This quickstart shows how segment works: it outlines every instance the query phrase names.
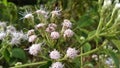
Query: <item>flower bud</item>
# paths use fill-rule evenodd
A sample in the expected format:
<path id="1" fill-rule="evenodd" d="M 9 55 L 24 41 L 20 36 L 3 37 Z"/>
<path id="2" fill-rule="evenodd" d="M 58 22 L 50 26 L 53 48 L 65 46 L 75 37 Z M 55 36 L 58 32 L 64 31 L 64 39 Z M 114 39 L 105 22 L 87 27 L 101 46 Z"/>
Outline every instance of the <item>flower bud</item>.
<path id="1" fill-rule="evenodd" d="M 63 23 L 62 22 L 63 28 L 68 29 L 68 28 L 72 28 L 72 24 L 69 20 L 65 19 Z"/>
<path id="2" fill-rule="evenodd" d="M 31 36 L 31 35 L 35 34 L 34 29 L 32 29 L 27 32 L 27 36 Z"/>

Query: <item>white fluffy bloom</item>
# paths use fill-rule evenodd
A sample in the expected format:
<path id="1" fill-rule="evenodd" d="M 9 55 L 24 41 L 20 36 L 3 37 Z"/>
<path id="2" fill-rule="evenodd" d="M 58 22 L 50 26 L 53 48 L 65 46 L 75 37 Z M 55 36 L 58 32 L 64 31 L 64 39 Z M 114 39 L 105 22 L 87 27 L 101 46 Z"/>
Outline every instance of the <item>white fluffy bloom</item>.
<path id="1" fill-rule="evenodd" d="M 61 14 L 61 12 L 60 14 L 61 10 L 55 10 L 51 12 L 52 16 L 53 17 L 62 15 Z"/>
<path id="2" fill-rule="evenodd" d="M 53 39 L 57 39 L 61 36 L 60 35 L 58 32 L 54 31 L 53 33 L 52 31 L 50 37 Z"/>
<path id="3" fill-rule="evenodd" d="M 37 56 L 37 55 L 41 49 L 41 44 L 33 44 L 29 49 L 29 53 L 32 55 Z"/>
<path id="4" fill-rule="evenodd" d="M 67 37 L 71 37 L 75 34 L 74 33 L 71 29 L 68 29 L 64 31 L 64 35 L 62 36 Z"/>
<path id="5" fill-rule="evenodd" d="M 113 66 L 114 62 L 112 58 L 108 57 L 110 58 L 107 58 L 106 62 L 105 60 L 105 64 L 106 64 L 111 68 L 115 68 Z"/>
<path id="6" fill-rule="evenodd" d="M 46 10 L 39 9 L 41 10 L 37 10 L 36 13 L 40 15 L 40 14 L 44 16 L 46 18 L 48 18 L 48 12 L 44 11 Z"/>
<path id="7" fill-rule="evenodd" d="M 29 35 L 29 40 L 27 41 L 31 42 L 35 42 L 37 38 L 37 36 L 35 35 L 31 35 L 30 37 Z"/>
<path id="8" fill-rule="evenodd" d="M 115 9 L 119 9 L 120 7 L 120 3 L 116 3 L 115 5 Z"/>
<path id="9" fill-rule="evenodd" d="M 0 40 L 2 40 L 6 37 L 6 33 L 4 32 L 0 32 Z"/>
<path id="10" fill-rule="evenodd" d="M 21 40 L 22 39 L 16 38 L 12 38 L 10 44 L 15 45 L 16 45 L 20 44 Z"/>
<path id="11" fill-rule="evenodd" d="M 65 19 L 63 23 L 62 22 L 63 28 L 71 28 L 72 27 L 72 23 L 69 21 L 71 20 Z"/>
<path id="12" fill-rule="evenodd" d="M 32 29 L 27 32 L 27 36 L 31 36 L 31 35 L 35 34 L 34 29 Z"/>
<path id="13" fill-rule="evenodd" d="M 7 33 L 13 34 L 12 33 L 16 32 L 16 28 L 15 27 L 10 25 L 10 26 L 7 27 Z"/>
<path id="14" fill-rule="evenodd" d="M 27 19 L 35 17 L 30 13 L 28 14 L 27 14 L 23 17 Z"/>
<path id="15" fill-rule="evenodd" d="M 112 1 L 110 0 L 104 0 L 103 8 L 104 6 L 104 8 L 108 8 L 112 3 Z"/>
<path id="16" fill-rule="evenodd" d="M 60 62 L 56 62 L 52 64 L 50 68 L 63 68 L 65 66 Z"/>
<path id="17" fill-rule="evenodd" d="M 49 55 L 51 59 L 55 59 L 56 60 L 60 58 L 60 53 L 56 50 L 52 50 L 54 51 L 51 51 Z"/>
<path id="18" fill-rule="evenodd" d="M 37 27 L 34 28 L 38 29 L 42 28 L 46 25 L 43 23 L 41 23 L 35 26 Z"/>
<path id="19" fill-rule="evenodd" d="M 67 57 L 72 58 L 72 59 L 76 57 L 78 52 L 75 48 L 68 48 L 67 52 L 66 56 L 67 54 Z"/>
<path id="20" fill-rule="evenodd" d="M 0 22 L 0 27 L 4 27 L 2 28 L 6 27 L 6 22 Z"/>
<path id="21" fill-rule="evenodd" d="M 12 32 L 12 37 L 15 38 L 22 40 L 27 40 L 27 35 L 22 32 L 14 32 L 13 34 Z"/>

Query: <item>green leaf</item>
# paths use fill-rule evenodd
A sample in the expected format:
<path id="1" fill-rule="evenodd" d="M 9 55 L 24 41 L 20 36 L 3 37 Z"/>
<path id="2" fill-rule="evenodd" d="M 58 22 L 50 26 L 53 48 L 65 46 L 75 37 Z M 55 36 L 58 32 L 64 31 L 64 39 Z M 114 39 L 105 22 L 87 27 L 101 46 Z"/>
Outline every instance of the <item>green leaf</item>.
<path id="1" fill-rule="evenodd" d="M 120 52 L 120 40 L 112 40 L 113 43 L 118 49 Z"/>
<path id="2" fill-rule="evenodd" d="M 37 68 L 49 68 L 52 63 L 51 61 L 48 61 L 47 64 L 41 65 Z"/>
<path id="3" fill-rule="evenodd" d="M 86 43 L 83 47 L 84 52 L 87 52 L 91 50 L 91 45 L 88 43 Z"/>
<path id="4" fill-rule="evenodd" d="M 14 48 L 12 51 L 12 56 L 19 59 L 26 60 L 26 56 L 24 50 L 23 50 L 20 48 Z"/>
<path id="5" fill-rule="evenodd" d="M 8 63 L 10 60 L 10 54 L 8 50 L 6 48 L 3 53 L 5 59 Z"/>

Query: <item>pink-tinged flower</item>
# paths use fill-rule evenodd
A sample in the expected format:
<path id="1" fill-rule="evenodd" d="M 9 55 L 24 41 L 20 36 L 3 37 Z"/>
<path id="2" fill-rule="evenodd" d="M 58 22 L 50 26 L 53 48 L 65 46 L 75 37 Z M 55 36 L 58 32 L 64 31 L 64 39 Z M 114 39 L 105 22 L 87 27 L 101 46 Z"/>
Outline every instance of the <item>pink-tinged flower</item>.
<path id="1" fill-rule="evenodd" d="M 31 35 L 35 34 L 34 29 L 32 29 L 27 32 L 27 36 L 31 36 Z"/>
<path id="2" fill-rule="evenodd" d="M 59 33 L 54 31 L 53 33 L 52 31 L 50 37 L 53 39 L 57 39 L 61 36 L 60 35 Z"/>
<path id="3" fill-rule="evenodd" d="M 69 47 L 67 51 L 67 55 L 66 53 L 67 57 L 72 58 L 72 59 L 76 57 L 78 52 L 75 48 L 71 48 Z"/>
<path id="4" fill-rule="evenodd" d="M 65 19 L 63 23 L 62 24 L 64 29 L 72 28 L 72 23 L 69 21 L 71 20 Z"/>
<path id="5" fill-rule="evenodd" d="M 27 13 L 24 17 L 24 18 L 29 19 L 33 18 L 34 17 L 30 12 L 28 15 Z"/>
<path id="6" fill-rule="evenodd" d="M 27 41 L 31 42 L 35 42 L 37 38 L 37 36 L 35 35 L 31 35 L 30 37 L 29 35 L 29 40 Z"/>
<path id="7" fill-rule="evenodd" d="M 63 68 L 65 66 L 60 62 L 56 62 L 52 64 L 50 68 Z"/>
<path id="8" fill-rule="evenodd" d="M 68 29 L 64 31 L 64 35 L 62 36 L 67 37 L 71 37 L 75 34 L 74 33 L 71 29 Z"/>
<path id="9" fill-rule="evenodd" d="M 52 33 L 51 32 L 55 31 L 55 28 L 53 27 L 48 27 L 46 28 L 46 32 Z"/>
<path id="10" fill-rule="evenodd" d="M 56 28 L 58 26 L 56 24 L 52 23 L 48 25 L 48 27 L 52 27 Z"/>
<path id="11" fill-rule="evenodd" d="M 29 53 L 34 56 L 38 56 L 36 55 L 40 52 L 38 51 L 41 51 L 41 45 L 39 44 L 33 44 L 29 49 Z"/>
<path id="12" fill-rule="evenodd" d="M 38 29 L 42 28 L 46 25 L 43 23 L 41 23 L 35 26 L 37 27 L 34 28 Z"/>
<path id="13" fill-rule="evenodd" d="M 60 58 L 60 53 L 56 50 L 52 51 L 51 51 L 49 55 L 51 59 L 55 59 L 56 60 Z"/>

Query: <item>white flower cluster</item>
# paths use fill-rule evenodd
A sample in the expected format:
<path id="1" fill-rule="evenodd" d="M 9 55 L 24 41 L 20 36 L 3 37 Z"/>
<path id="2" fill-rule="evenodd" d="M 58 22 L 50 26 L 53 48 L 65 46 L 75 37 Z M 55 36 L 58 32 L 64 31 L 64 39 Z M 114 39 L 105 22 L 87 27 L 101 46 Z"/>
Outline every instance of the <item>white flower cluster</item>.
<path id="1" fill-rule="evenodd" d="M 60 36 L 58 32 L 55 31 L 50 33 L 52 34 L 50 35 L 52 39 L 58 39 Z"/>
<path id="2" fill-rule="evenodd" d="M 40 52 L 38 51 L 41 51 L 41 44 L 32 44 L 32 45 L 29 49 L 29 53 L 34 56 L 38 56 L 36 55 Z"/>
<path id="3" fill-rule="evenodd" d="M 49 55 L 51 59 L 55 59 L 56 60 L 60 58 L 60 53 L 56 50 L 52 50 L 54 51 L 51 51 Z"/>
<path id="4" fill-rule="evenodd" d="M 77 55 L 78 51 L 74 48 L 70 48 L 70 46 L 67 51 L 67 55 L 66 53 L 67 57 L 74 59 Z"/>
<path id="5" fill-rule="evenodd" d="M 63 68 L 65 66 L 60 62 L 56 62 L 52 64 L 50 68 Z"/>

